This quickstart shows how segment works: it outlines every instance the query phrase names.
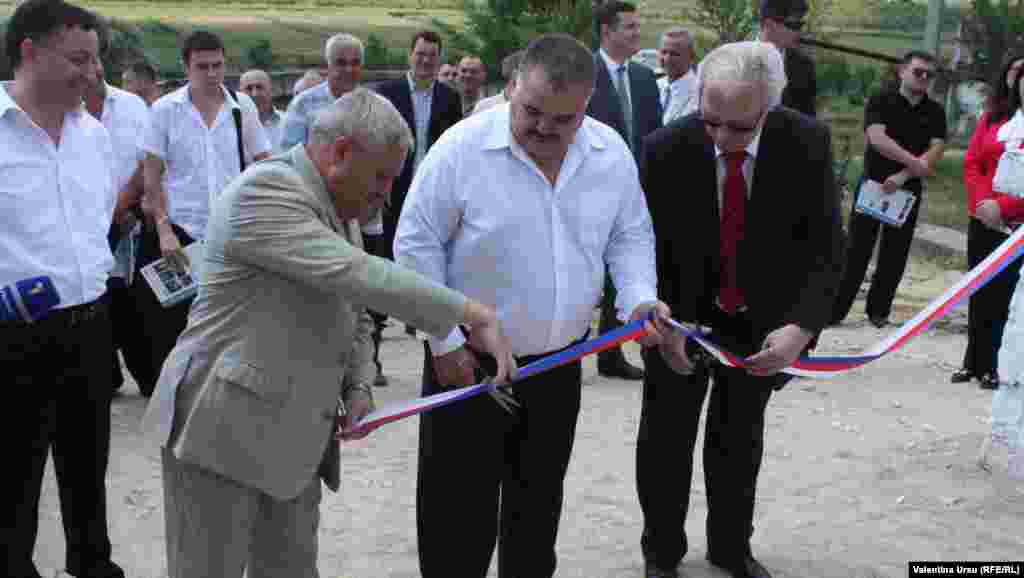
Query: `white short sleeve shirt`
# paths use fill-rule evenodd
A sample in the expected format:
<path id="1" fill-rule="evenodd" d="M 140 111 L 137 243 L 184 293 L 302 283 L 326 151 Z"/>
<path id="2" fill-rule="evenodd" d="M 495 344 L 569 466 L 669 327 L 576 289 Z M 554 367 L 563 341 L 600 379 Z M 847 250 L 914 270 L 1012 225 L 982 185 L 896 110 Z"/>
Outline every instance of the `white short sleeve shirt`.
<path id="1" fill-rule="evenodd" d="M 144 144 L 145 152 L 161 158 L 166 166 L 163 183 L 168 199 L 170 221 L 184 228 L 189 235 L 198 240 L 204 239 L 211 203 L 231 180 L 240 174 L 237 137 L 232 110 L 238 107 L 241 111 L 244 152 L 247 164 L 257 155 L 271 152 L 271 147 L 253 101 L 243 93 L 236 93 L 237 101 L 225 90 L 225 103 L 209 128 L 191 102 L 189 84 L 158 99 L 151 108 L 150 124 Z"/>

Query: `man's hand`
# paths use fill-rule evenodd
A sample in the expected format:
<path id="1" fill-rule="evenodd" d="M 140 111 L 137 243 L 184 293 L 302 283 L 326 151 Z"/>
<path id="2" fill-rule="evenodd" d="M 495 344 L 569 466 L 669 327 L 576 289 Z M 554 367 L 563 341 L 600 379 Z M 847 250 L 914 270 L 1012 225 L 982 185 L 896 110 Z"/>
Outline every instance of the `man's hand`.
<path id="1" fill-rule="evenodd" d="M 474 370 L 479 366 L 475 356 L 464 347 L 460 348 L 450 352 L 433 358 L 435 377 L 438 383 L 445 387 L 465 387 L 473 384 L 475 380 Z"/>
<path id="2" fill-rule="evenodd" d="M 910 172 L 911 176 L 923 178 L 931 175 L 932 170 L 927 160 L 924 155 L 914 157 L 914 160 L 905 168 Z"/>
<path id="3" fill-rule="evenodd" d="M 499 322 L 493 309 L 473 300 L 467 300 L 464 318 L 470 326 L 469 341 L 470 345 L 480 351 L 488 353 L 494 357 L 497 367 L 497 372 L 493 380 L 496 385 L 503 385 L 515 377 L 517 370 L 517 366 L 509 343 L 502 330 Z"/>
<path id="4" fill-rule="evenodd" d="M 644 324 L 645 334 L 637 340 L 644 347 L 655 347 L 661 344 L 672 330 L 664 322 L 671 317 L 671 310 L 666 304 L 660 301 L 653 301 L 640 304 L 635 308 L 630 317 L 631 322 L 640 319 L 645 319 L 654 311 L 655 323 L 648 319 Z"/>
<path id="5" fill-rule="evenodd" d="M 905 182 L 909 179 L 910 174 L 905 169 L 904 171 L 900 171 L 889 176 L 882 184 L 882 191 L 887 194 L 890 194 L 895 192 L 904 186 Z"/>
<path id="6" fill-rule="evenodd" d="M 658 319 L 658 325 L 662 326 L 662 334 L 664 338 L 662 342 L 659 346 L 659 351 L 667 365 L 675 372 L 682 375 L 691 375 L 694 370 L 694 364 L 685 351 L 685 347 L 688 337 L 677 332 L 673 328 L 662 321 Z"/>
<path id="7" fill-rule="evenodd" d="M 766 376 L 774 374 L 795 362 L 801 353 L 813 337 L 811 333 L 794 324 L 789 324 L 773 331 L 765 339 L 761 350 L 749 358 L 747 371 L 753 375 L 760 376 Z"/>
<path id="8" fill-rule="evenodd" d="M 359 432 L 352 432 L 351 428 L 368 414 L 374 410 L 374 404 L 371 396 L 361 390 L 353 389 L 345 402 L 347 410 L 344 415 L 338 416 L 335 421 L 335 438 L 347 441 L 358 440 L 367 436 L 373 429 L 369 429 Z"/>
<path id="9" fill-rule="evenodd" d="M 175 268 L 179 272 L 184 272 L 189 268 L 190 264 L 187 254 L 184 252 L 178 239 L 169 225 L 162 225 L 157 227 L 161 252 L 162 255 L 170 266 Z"/>
<path id="10" fill-rule="evenodd" d="M 1002 231 L 1006 226 L 1002 217 L 1001 210 L 998 204 L 995 200 L 990 199 L 979 202 L 976 206 L 975 211 L 976 218 L 988 227 L 993 229 Z"/>

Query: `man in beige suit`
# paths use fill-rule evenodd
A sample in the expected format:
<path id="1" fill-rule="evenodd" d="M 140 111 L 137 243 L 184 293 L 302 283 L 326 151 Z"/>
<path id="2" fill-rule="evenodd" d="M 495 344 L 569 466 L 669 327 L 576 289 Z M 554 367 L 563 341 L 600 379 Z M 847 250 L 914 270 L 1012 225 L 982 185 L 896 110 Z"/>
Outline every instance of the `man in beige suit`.
<path id="1" fill-rule="evenodd" d="M 371 256 L 359 249 L 359 225 L 381 206 L 412 145 L 411 131 L 388 100 L 359 88 L 321 110 L 313 124 L 309 142 L 256 165 L 229 184 L 214 205 L 200 269 L 200 291 L 189 313 L 188 325 L 165 364 L 143 425 L 162 445 L 168 567 L 170 578 L 240 578 L 247 566 L 248 577 L 316 577 L 317 532 L 321 477 L 336 492 L 339 484 L 337 437 L 373 407 L 370 384 L 375 376 L 367 306 L 391 315 L 437 336 L 447 335 L 457 323 L 469 324 L 471 341 L 502 359 L 496 378 L 504 383 L 516 367 L 492 309 L 384 259 Z M 347 408 L 347 416 L 339 417 L 339 407 Z"/>

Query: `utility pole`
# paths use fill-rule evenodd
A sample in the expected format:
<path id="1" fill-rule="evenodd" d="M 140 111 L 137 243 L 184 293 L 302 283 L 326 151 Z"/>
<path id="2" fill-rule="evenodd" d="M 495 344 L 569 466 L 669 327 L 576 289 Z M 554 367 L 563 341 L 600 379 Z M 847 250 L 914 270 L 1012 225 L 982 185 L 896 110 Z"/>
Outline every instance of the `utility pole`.
<path id="1" fill-rule="evenodd" d="M 941 61 L 941 27 L 943 16 L 944 4 L 944 0 L 929 0 L 929 4 L 924 39 L 922 49 L 934 55 Z"/>

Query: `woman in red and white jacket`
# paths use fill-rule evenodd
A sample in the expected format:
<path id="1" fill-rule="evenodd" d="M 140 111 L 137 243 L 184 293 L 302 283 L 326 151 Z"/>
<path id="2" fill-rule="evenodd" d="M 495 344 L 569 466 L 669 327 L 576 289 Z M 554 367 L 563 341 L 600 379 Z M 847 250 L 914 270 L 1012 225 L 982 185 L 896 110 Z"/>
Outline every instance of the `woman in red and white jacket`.
<path id="1" fill-rule="evenodd" d="M 997 140 L 997 133 L 1017 112 L 1022 98 L 1015 91 L 1018 76 L 1024 66 L 1024 54 L 1010 59 L 993 85 L 993 92 L 987 102 L 986 111 L 979 119 L 965 155 L 963 171 L 967 195 L 967 206 L 970 217 L 968 233 L 968 268 L 974 268 L 993 252 L 1008 236 L 1006 226 L 1024 222 L 1024 200 L 993 191 L 993 180 L 999 159 L 1003 152 L 1005 143 Z M 968 342 L 962 368 L 952 374 L 952 383 L 966 382 L 977 377 L 982 388 L 993 389 L 998 388 L 997 356 L 1008 314 L 1009 303 L 1022 265 L 1018 259 L 970 298 L 968 313 Z"/>

